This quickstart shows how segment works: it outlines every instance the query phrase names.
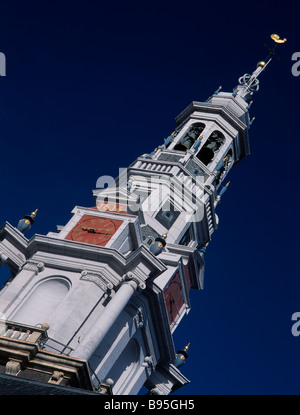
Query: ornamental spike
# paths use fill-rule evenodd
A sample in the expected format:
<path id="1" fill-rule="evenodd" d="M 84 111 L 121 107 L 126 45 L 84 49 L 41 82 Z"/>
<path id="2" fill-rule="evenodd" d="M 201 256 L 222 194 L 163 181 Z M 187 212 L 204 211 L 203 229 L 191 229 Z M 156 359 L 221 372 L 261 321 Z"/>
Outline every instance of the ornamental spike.
<path id="1" fill-rule="evenodd" d="M 201 144 L 201 140 L 203 137 L 204 136 L 200 136 L 196 141 L 193 146 L 194 151 L 196 152 Z"/>
<path id="2" fill-rule="evenodd" d="M 235 97 L 236 97 L 236 96 L 238 93 L 239 89 L 238 88 L 233 92 L 232 96 Z"/>
<path id="3" fill-rule="evenodd" d="M 255 117 L 253 117 L 249 124 L 249 127 L 252 125 L 255 119 Z"/>
<path id="4" fill-rule="evenodd" d="M 150 156 L 156 155 L 155 154 L 157 150 L 157 148 L 156 148 L 150 153 Z"/>
<path id="5" fill-rule="evenodd" d="M 219 88 L 213 93 L 216 95 L 221 91 L 222 87 L 223 86 L 219 86 Z"/>
<path id="6" fill-rule="evenodd" d="M 175 135 L 176 135 L 176 130 L 172 132 L 164 141 L 164 145 L 166 146 L 170 144 L 173 140 Z"/>
<path id="7" fill-rule="evenodd" d="M 227 190 L 230 183 L 230 181 L 224 186 L 223 186 L 218 195 L 220 197 L 222 197 Z"/>
<path id="8" fill-rule="evenodd" d="M 205 254 L 208 246 L 209 244 L 209 243 L 208 241 L 205 245 L 201 246 L 198 250 L 200 253 Z"/>
<path id="9" fill-rule="evenodd" d="M 250 101 L 250 102 L 246 108 L 248 110 L 249 110 L 253 102 L 254 101 Z"/>

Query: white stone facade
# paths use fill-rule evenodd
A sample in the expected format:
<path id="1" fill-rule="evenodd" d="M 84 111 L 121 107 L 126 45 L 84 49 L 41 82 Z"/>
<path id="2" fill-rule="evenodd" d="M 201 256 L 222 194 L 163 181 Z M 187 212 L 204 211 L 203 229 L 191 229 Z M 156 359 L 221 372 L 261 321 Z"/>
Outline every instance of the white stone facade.
<path id="1" fill-rule="evenodd" d="M 188 381 L 172 363 L 176 352 L 172 338 L 172 333 L 190 310 L 189 289 L 204 289 L 204 255 L 200 248 L 210 241 L 212 233 L 217 229 L 218 221 L 215 209 L 220 200 L 218 194 L 230 169 L 249 154 L 248 130 L 249 120 L 246 101 L 238 95 L 235 99 L 230 93 L 220 93 L 212 96 L 206 103 L 194 102 L 177 117 L 174 138 L 167 146 L 162 143 L 153 155 L 143 155 L 129 166 L 124 186 L 119 187 L 118 199 L 114 202 L 124 205 L 139 203 L 140 211 L 116 212 L 80 207 L 75 207 L 68 223 L 45 236 L 37 234 L 29 240 L 19 231 L 7 222 L 0 229 L 0 262 L 7 264 L 15 276 L 0 292 L 0 310 L 7 320 L 34 326 L 46 323 L 50 325 L 45 349 L 87 360 L 91 368 L 93 382 L 96 390 L 99 382 L 110 378 L 114 380 L 113 394 L 137 394 L 143 384 L 158 394 L 168 394 Z M 84 215 L 123 222 L 105 246 L 101 246 L 65 239 Z M 201 142 L 196 150 L 195 143 L 184 151 L 179 151 L 175 148 L 184 138 L 191 127 L 199 123 L 205 124 L 201 136 Z M 176 315 L 170 314 L 165 293 L 175 275 L 180 286 L 181 297 Z M 206 165 L 198 156 L 214 132 L 218 132 L 224 142 Z M 115 191 L 111 188 L 93 190 L 96 204 L 114 199 Z M 167 232 L 166 245 L 159 255 L 154 255 L 150 248 L 156 236 L 161 236 Z M 218 170 L 219 163 L 227 156 L 225 169 Z M 169 202 L 173 207 L 166 211 L 162 208 Z M 194 211 L 195 205 L 200 206 L 198 217 Z"/>

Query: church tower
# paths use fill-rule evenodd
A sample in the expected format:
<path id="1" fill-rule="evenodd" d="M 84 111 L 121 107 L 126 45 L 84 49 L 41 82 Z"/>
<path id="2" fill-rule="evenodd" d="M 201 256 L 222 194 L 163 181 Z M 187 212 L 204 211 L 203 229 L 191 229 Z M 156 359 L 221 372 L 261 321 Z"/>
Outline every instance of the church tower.
<path id="1" fill-rule="evenodd" d="M 30 240 L 24 234 L 33 225 L 37 212 L 25 216 L 16 227 L 6 222 L 0 229 L 0 261 L 11 269 L 12 275 L 0 292 L 0 389 L 13 388 L 21 393 L 58 394 L 109 394 L 120 395 L 137 394 L 144 384 L 149 390 L 149 394 L 166 395 L 190 382 L 181 372 L 180 367 L 188 356 L 188 345 L 177 351 L 174 345 L 172 335 L 191 308 L 189 293 L 191 289 L 203 290 L 204 278 L 205 252 L 218 225 L 217 208 L 229 184 L 227 176 L 231 169 L 249 154 L 249 129 L 252 123 L 249 112 L 252 95 L 259 87 L 258 77 L 273 58 L 274 47 L 265 62 L 260 61 L 253 73 L 242 76 L 233 92 L 222 92 L 220 86 L 206 102 L 193 102 L 177 116 L 174 131 L 150 153 L 143 154 L 126 169 L 121 170 L 118 178 L 104 187 L 106 178 L 100 178 L 93 193 L 95 201 L 93 207 L 74 207 L 69 222 L 46 235 L 35 234 Z M 275 44 L 284 41 L 272 34 Z"/>

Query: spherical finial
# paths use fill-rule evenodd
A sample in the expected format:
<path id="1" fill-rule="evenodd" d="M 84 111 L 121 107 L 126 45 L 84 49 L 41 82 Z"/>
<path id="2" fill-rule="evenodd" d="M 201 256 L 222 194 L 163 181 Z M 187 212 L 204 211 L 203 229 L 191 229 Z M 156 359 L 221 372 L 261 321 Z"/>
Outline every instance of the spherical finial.
<path id="1" fill-rule="evenodd" d="M 31 216 L 34 217 L 36 216 L 38 209 L 35 210 L 35 211 L 31 213 Z"/>
<path id="2" fill-rule="evenodd" d="M 42 323 L 41 326 L 41 328 L 47 331 L 50 327 L 51 326 L 47 323 Z"/>
<path id="3" fill-rule="evenodd" d="M 261 61 L 257 63 L 257 67 L 262 67 L 263 68 L 264 67 L 266 63 L 263 61 Z"/>

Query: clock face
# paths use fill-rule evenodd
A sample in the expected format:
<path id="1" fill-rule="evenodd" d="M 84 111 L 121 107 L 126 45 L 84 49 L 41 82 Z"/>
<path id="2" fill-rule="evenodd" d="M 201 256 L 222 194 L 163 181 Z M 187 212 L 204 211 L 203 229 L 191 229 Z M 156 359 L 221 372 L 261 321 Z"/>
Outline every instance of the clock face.
<path id="1" fill-rule="evenodd" d="M 184 299 L 183 296 L 181 283 L 179 275 L 179 272 L 177 272 L 165 290 L 164 295 L 166 305 L 169 318 L 169 323 L 172 324 L 176 317 L 179 313 L 184 303 Z"/>
<path id="2" fill-rule="evenodd" d="M 118 220 L 113 220 L 111 219 L 85 215 L 81 219 L 67 236 L 66 239 L 101 246 L 105 246 L 112 237 L 123 222 Z"/>

